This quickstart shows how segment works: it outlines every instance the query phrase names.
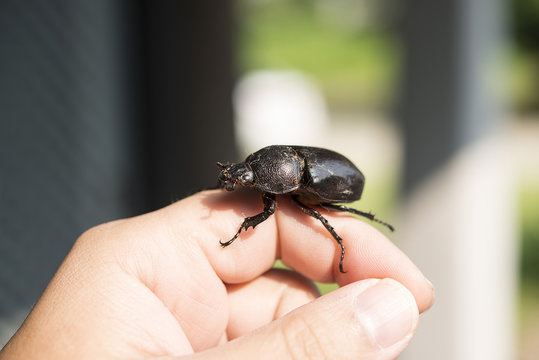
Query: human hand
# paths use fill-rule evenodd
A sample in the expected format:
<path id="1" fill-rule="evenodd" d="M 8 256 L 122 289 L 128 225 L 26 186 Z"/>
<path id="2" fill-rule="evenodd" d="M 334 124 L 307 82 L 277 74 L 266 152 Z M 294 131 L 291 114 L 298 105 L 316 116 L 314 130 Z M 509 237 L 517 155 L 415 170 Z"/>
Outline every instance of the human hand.
<path id="1" fill-rule="evenodd" d="M 80 237 L 21 328 L 0 353 L 0 359 L 67 359 L 179 357 L 209 359 L 237 358 L 273 359 L 277 358 L 390 359 L 397 357 L 413 336 L 418 322 L 418 313 L 428 308 L 434 299 L 432 286 L 410 260 L 376 229 L 356 218 L 327 213 L 327 217 L 343 239 L 346 247 L 345 274 L 338 272 L 339 250 L 334 240 L 316 220 L 302 213 L 285 197 L 279 197 L 277 212 L 254 230 L 244 231 L 232 246 L 222 249 L 217 240 L 228 240 L 236 231 L 244 216 L 261 212 L 261 202 L 221 191 L 205 191 L 149 214 L 96 226 Z M 309 279 L 326 282 L 336 281 L 342 288 L 316 299 L 317 290 Z M 277 257 L 297 271 L 270 270 Z"/>

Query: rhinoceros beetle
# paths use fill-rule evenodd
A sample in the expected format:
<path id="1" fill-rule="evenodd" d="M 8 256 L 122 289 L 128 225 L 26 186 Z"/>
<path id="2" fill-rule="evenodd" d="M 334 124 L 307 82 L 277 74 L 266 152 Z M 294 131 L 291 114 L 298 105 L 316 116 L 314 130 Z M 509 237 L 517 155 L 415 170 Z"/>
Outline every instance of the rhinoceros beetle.
<path id="1" fill-rule="evenodd" d="M 349 203 L 360 199 L 365 183 L 365 177 L 353 163 L 341 154 L 323 148 L 299 146 L 273 145 L 262 148 L 250 155 L 241 163 L 217 163 L 220 173 L 218 179 L 219 187 L 232 192 L 237 185 L 254 189 L 261 192 L 264 206 L 263 211 L 257 215 L 245 218 L 236 234 L 228 241 L 219 243 L 224 247 L 229 246 L 237 239 L 243 229 L 253 228 L 267 219 L 274 213 L 276 204 L 276 195 L 289 195 L 301 211 L 319 220 L 337 242 L 342 250 L 339 265 L 340 272 L 344 274 L 343 263 L 345 251 L 342 239 L 335 231 L 326 218 L 310 206 L 318 206 L 325 209 L 336 211 L 342 211 L 358 215 L 379 223 L 394 231 L 391 225 L 378 219 L 372 214 L 341 205 L 338 203 Z"/>

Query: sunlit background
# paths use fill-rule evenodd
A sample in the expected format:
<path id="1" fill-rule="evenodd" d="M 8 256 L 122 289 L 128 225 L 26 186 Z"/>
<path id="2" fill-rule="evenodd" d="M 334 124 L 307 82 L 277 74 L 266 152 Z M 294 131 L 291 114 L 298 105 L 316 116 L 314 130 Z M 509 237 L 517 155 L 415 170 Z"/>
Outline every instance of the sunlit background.
<path id="1" fill-rule="evenodd" d="M 386 234 L 417 263 L 437 288 L 436 305 L 423 315 L 418 334 L 402 359 L 536 359 L 539 352 L 539 0 L 455 0 L 440 2 L 421 0 L 262 0 L 159 2 L 144 1 L 124 2 L 14 1 L 0 1 L 0 115 L 0 344 L 4 344 L 21 322 L 80 232 L 97 223 L 154 209 L 215 183 L 215 161 L 237 161 L 268 144 L 304 144 L 330 148 L 346 155 L 366 174 L 364 198 L 352 206 L 374 213 L 397 227 L 395 234 Z M 320 285 L 325 292 L 334 285 Z"/>
<path id="2" fill-rule="evenodd" d="M 429 52 L 438 51 L 438 46 L 420 49 L 421 54 L 409 54 L 415 43 L 423 41 L 409 38 L 422 35 L 405 30 L 408 22 L 425 20 L 411 11 L 422 11 L 417 1 L 409 10 L 406 3 L 394 0 L 302 1 L 243 1 L 238 2 L 240 84 L 236 91 L 236 130 L 241 151 L 246 154 L 265 144 L 291 141 L 291 134 L 277 134 L 288 126 L 296 132 L 295 142 L 315 143 L 341 151 L 362 168 L 367 176 L 366 193 L 357 208 L 376 210 L 384 218 L 399 223 L 413 234 L 425 234 L 423 239 L 410 239 L 411 234 L 395 234 L 394 238 L 413 253 L 414 258 L 438 287 L 438 302 L 430 312 L 446 313 L 421 330 L 411 349 L 402 356 L 407 359 L 455 359 L 504 358 L 535 359 L 539 351 L 539 2 L 532 0 L 452 5 L 447 7 L 461 13 L 457 15 L 430 9 L 431 25 L 424 25 L 423 31 L 459 31 L 455 36 L 433 36 L 432 41 L 461 41 L 445 46 L 454 49 L 453 59 L 435 64 L 436 70 L 424 68 L 431 76 L 442 70 L 467 79 L 416 92 L 414 82 L 433 84 L 421 78 L 420 70 L 405 62 L 418 56 L 432 57 Z M 446 97 L 455 97 L 455 86 L 460 87 L 464 100 L 447 99 L 438 109 L 440 118 L 447 119 L 447 103 L 457 107 L 485 107 L 480 110 L 455 110 L 454 122 L 467 121 L 469 116 L 493 116 L 492 125 L 477 134 L 460 134 L 459 145 L 424 177 L 405 184 L 405 138 L 403 130 L 403 101 L 412 99 L 404 91 L 426 94 L 430 91 L 442 91 Z M 449 231 L 443 227 L 428 231 L 408 229 L 412 227 L 459 226 L 458 220 L 431 223 L 439 217 L 463 218 L 456 213 L 463 208 L 474 207 L 493 218 L 472 220 L 490 228 L 485 231 L 465 224 L 461 230 L 450 229 L 450 236 L 437 235 Z M 509 293 L 518 289 L 518 296 L 493 307 L 488 303 L 496 292 L 481 286 L 482 281 Z M 464 307 L 487 307 L 487 312 L 459 322 L 453 320 Z M 487 53 L 466 54 L 470 36 L 492 42 L 480 50 Z M 304 132 L 306 120 L 295 113 L 306 108 L 305 102 L 294 97 L 294 89 L 299 99 L 309 95 L 313 104 L 303 114 L 313 121 Z M 481 235 L 486 238 L 475 248 L 464 241 L 450 238 L 463 233 L 467 241 Z M 440 101 L 439 95 L 426 96 L 413 106 L 431 106 L 430 101 Z M 436 242 L 453 240 L 462 250 L 447 250 Z M 481 182 L 496 182 L 489 192 L 476 196 L 467 192 L 492 186 Z M 475 95 L 467 86 L 480 86 L 487 99 Z M 504 232 L 505 238 L 494 241 L 489 245 L 492 231 Z M 458 191 L 460 199 L 439 192 Z M 505 311 L 505 315 L 494 314 L 488 319 L 488 311 Z M 473 125 L 455 130 L 474 132 Z M 436 216 L 420 213 L 434 210 L 441 212 Z M 479 304 L 475 304 L 465 297 L 479 297 Z M 497 332 L 490 327 L 515 327 Z M 483 274 L 486 278 L 470 280 L 475 274 Z M 472 102 L 490 101 L 489 105 L 468 104 Z M 472 260 L 459 252 L 472 251 Z M 439 81 L 447 81 L 447 75 L 439 73 Z M 448 202 L 434 207 L 429 201 Z M 484 269 L 463 269 L 458 266 L 473 266 Z M 404 125 L 419 131 L 409 120 Z M 460 333 L 468 334 L 470 339 L 459 339 Z M 466 21 L 474 21 L 480 24 L 475 28 Z M 256 137 L 256 128 L 266 129 Z M 420 109 L 408 111 L 422 116 Z M 431 251 L 433 247 L 443 248 L 437 253 Z M 470 332 L 458 326 L 476 328 Z M 420 212 L 408 217 L 406 211 Z M 276 122 L 279 130 L 271 131 Z M 442 63 L 449 68 L 439 69 Z M 435 125 L 439 119 L 430 119 Z"/>

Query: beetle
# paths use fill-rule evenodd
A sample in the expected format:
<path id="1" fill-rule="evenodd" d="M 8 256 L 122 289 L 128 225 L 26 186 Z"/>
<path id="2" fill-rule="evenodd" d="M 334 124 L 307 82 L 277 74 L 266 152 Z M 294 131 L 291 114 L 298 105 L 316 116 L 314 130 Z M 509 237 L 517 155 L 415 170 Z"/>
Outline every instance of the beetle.
<path id="1" fill-rule="evenodd" d="M 381 224 L 394 231 L 393 226 L 376 218 L 374 214 L 357 210 L 338 203 L 349 203 L 360 199 L 365 185 L 365 178 L 361 171 L 349 160 L 341 154 L 327 149 L 315 147 L 287 145 L 272 145 L 263 148 L 249 155 L 242 163 L 216 163 L 220 171 L 218 178 L 218 186 L 228 191 L 233 191 L 237 185 L 253 189 L 262 193 L 262 197 L 264 208 L 262 212 L 256 215 L 245 218 L 236 234 L 229 240 L 225 242 L 219 241 L 222 247 L 227 247 L 237 239 L 242 230 L 246 230 L 250 227 L 254 228 L 274 214 L 276 206 L 276 195 L 289 195 L 297 207 L 305 213 L 319 220 L 337 242 L 341 250 L 339 269 L 340 273 L 345 273 L 343 266 L 345 250 L 342 239 L 322 214 L 310 206 L 318 206 L 325 209 L 335 211 L 343 211 L 361 216 Z"/>

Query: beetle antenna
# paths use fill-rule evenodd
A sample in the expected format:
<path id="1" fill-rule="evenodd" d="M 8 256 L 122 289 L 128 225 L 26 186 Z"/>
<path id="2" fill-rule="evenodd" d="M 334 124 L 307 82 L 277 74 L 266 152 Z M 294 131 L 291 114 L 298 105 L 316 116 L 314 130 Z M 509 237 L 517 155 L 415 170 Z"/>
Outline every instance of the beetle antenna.
<path id="1" fill-rule="evenodd" d="M 374 214 L 373 217 L 370 219 L 375 222 L 376 222 L 385 226 L 392 232 L 395 230 L 393 226 L 388 223 L 383 221 L 379 219 L 374 217 Z"/>

